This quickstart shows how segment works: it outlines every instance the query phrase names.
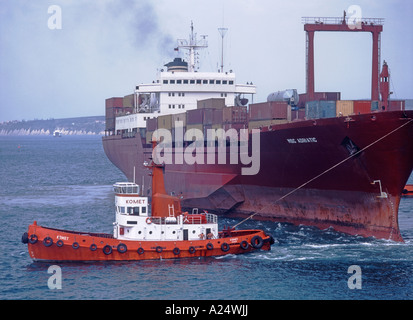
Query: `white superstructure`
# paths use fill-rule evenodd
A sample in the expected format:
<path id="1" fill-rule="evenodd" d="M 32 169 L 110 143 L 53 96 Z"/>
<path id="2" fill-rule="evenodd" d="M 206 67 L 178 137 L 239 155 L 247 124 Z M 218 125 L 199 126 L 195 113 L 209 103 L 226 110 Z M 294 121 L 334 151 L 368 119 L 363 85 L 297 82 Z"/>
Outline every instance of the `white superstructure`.
<path id="1" fill-rule="evenodd" d="M 226 107 L 241 105 L 244 95 L 252 95 L 256 93 L 256 87 L 252 83 L 242 84 L 236 84 L 235 74 L 231 71 L 227 72 L 198 72 L 196 66 L 196 50 L 208 47 L 205 35 L 202 40 L 198 41 L 191 25 L 191 32 L 189 40 L 178 40 L 178 49 L 183 49 L 188 50 L 188 56 L 189 64 L 181 58 L 175 58 L 173 62 L 166 64 L 167 70 L 160 70 L 157 80 L 152 83 L 137 85 L 133 95 L 134 105 L 133 111 L 129 114 L 116 117 L 115 130 L 125 132 L 139 131 L 139 128 L 145 128 L 147 119 L 169 114 L 183 113 L 188 110 L 197 109 L 197 101 L 213 98 L 224 98 Z"/>

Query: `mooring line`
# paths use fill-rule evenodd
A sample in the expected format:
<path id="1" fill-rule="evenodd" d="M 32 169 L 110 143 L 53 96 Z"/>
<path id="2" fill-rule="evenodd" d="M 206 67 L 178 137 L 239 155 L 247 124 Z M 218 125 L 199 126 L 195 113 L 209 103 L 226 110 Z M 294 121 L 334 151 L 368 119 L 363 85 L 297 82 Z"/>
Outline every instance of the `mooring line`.
<path id="1" fill-rule="evenodd" d="M 328 172 L 339 166 L 348 160 L 364 151 L 387 137 L 413 121 L 413 119 L 411 119 L 407 121 L 407 122 L 378 139 L 373 142 L 362 149 L 358 151 L 341 161 L 309 180 L 298 187 L 294 189 L 275 201 L 274 203 L 276 203 L 284 199 L 293 193 L 297 191 L 313 181 L 317 179 Z M 246 221 L 252 218 L 259 213 L 255 212 L 240 222 L 234 225 L 233 228 L 235 228 Z"/>

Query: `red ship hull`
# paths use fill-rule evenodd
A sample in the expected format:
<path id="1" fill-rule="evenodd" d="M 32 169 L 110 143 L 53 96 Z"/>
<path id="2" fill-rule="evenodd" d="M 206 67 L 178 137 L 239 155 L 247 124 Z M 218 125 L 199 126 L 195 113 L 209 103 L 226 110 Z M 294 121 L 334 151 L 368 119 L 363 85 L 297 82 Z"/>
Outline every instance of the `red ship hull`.
<path id="1" fill-rule="evenodd" d="M 321 228 L 331 227 L 346 233 L 402 241 L 398 223 L 398 208 L 402 192 L 413 168 L 413 111 L 392 111 L 325 119 L 302 121 L 273 126 L 260 133 L 260 172 L 254 176 L 241 175 L 241 165 L 225 164 L 165 165 L 165 184 L 167 191 L 183 196 L 183 207 L 200 207 L 234 216 L 246 216 L 256 212 L 255 219 L 268 219 L 315 226 Z M 103 138 L 103 146 L 108 157 L 128 178 L 144 184 L 145 189 L 150 188 L 149 178 L 143 164 L 151 155 L 152 149 L 139 134 L 132 138 L 123 138 L 119 136 L 108 136 Z"/>

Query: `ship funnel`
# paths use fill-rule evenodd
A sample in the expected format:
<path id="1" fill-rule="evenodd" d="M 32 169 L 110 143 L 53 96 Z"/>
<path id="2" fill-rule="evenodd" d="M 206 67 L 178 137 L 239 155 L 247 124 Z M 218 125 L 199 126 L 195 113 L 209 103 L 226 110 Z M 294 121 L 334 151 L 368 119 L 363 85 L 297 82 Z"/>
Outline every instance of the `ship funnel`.
<path id="1" fill-rule="evenodd" d="M 173 61 L 166 64 L 164 65 L 167 67 L 167 71 L 170 72 L 188 72 L 188 63 L 186 62 L 181 58 L 175 58 Z"/>

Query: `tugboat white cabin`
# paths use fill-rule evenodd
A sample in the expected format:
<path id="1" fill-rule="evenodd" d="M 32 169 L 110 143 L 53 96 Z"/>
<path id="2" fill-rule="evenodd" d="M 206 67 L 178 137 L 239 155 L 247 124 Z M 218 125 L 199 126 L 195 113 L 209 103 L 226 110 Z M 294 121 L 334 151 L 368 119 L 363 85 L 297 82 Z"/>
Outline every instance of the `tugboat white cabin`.
<path id="1" fill-rule="evenodd" d="M 216 215 L 205 212 L 199 212 L 195 208 L 190 215 L 187 212 L 181 213 L 180 206 L 173 203 L 168 204 L 166 215 L 160 216 L 152 215 L 148 202 L 148 197 L 144 197 L 140 195 L 140 186 L 136 184 L 127 182 L 122 182 L 114 184 L 116 215 L 116 220 L 114 223 L 114 237 L 123 240 L 140 240 L 144 241 L 151 240 L 195 240 L 212 239 L 218 236 L 218 224 Z"/>

